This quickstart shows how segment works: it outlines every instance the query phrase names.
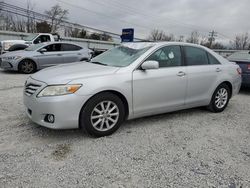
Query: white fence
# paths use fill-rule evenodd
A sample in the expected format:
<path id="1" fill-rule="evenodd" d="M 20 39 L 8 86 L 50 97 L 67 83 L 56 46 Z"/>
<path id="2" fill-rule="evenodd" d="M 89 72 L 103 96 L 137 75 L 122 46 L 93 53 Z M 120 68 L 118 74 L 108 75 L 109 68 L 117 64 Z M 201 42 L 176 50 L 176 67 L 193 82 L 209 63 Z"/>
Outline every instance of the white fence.
<path id="1" fill-rule="evenodd" d="M 71 41 L 75 43 L 77 43 L 81 45 L 89 48 L 94 49 L 106 50 L 118 45 L 119 45 L 119 43 L 106 41 L 94 40 L 88 39 L 84 39 L 68 37 L 62 37 L 60 38 L 64 41 Z M 19 32 L 1 31 L 0 29 L 0 41 L 5 40 L 23 39 L 24 37 L 29 35 L 29 33 Z M 237 50 L 225 50 L 215 49 L 214 51 L 218 53 L 224 57 L 227 57 L 233 53 L 239 51 Z"/>

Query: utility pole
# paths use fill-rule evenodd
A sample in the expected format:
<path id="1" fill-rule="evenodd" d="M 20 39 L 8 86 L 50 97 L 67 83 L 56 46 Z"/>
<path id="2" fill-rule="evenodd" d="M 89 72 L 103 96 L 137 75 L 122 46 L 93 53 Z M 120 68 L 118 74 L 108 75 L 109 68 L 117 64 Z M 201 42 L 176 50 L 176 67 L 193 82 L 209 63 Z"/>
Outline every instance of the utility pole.
<path id="1" fill-rule="evenodd" d="M 215 37 L 217 37 L 217 31 L 216 33 L 213 29 L 213 31 L 209 32 L 209 45 L 211 49 L 212 47 L 212 42 L 215 41 Z"/>

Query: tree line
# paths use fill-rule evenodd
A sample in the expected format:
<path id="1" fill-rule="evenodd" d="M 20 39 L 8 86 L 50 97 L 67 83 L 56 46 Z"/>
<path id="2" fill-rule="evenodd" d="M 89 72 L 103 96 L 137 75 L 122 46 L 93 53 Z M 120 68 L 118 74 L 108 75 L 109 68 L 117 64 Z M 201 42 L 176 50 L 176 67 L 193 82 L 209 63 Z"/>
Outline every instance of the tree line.
<path id="1" fill-rule="evenodd" d="M 215 38 L 212 36 L 206 36 L 202 35 L 197 31 L 192 31 L 189 36 L 184 37 L 183 35 L 179 36 L 175 36 L 174 34 L 166 34 L 163 30 L 153 29 L 147 38 L 148 40 L 153 41 L 171 41 L 186 42 L 191 43 L 198 44 L 214 49 L 226 49 L 245 50 L 250 50 L 250 39 L 248 33 L 240 33 L 235 35 L 234 39 L 230 40 L 229 44 L 227 45 L 224 44 L 220 42 L 216 42 Z"/>
<path id="2" fill-rule="evenodd" d="M 64 22 L 68 20 L 69 11 L 67 9 L 63 9 L 59 4 L 52 6 L 51 9 L 43 11 L 46 18 L 40 19 L 36 17 L 36 13 L 33 11 L 35 5 L 28 0 L 25 15 L 21 15 L 16 13 L 10 12 L 5 12 L 0 10 L 0 22 L 1 24 L 0 29 L 3 30 L 20 32 L 37 33 L 54 33 L 63 32 L 64 35 L 68 37 L 73 37 L 89 39 L 97 40 L 112 41 L 112 37 L 106 33 L 97 32 L 93 31 L 89 31 L 85 29 L 81 26 L 77 24 L 69 24 Z"/>

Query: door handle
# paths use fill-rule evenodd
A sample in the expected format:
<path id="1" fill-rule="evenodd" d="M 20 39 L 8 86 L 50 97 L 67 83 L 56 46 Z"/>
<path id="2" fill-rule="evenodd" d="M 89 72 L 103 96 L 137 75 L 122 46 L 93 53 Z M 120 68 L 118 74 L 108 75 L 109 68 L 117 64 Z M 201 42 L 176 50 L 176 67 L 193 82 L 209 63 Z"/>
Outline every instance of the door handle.
<path id="1" fill-rule="evenodd" d="M 57 56 L 62 56 L 62 54 L 57 54 Z"/>
<path id="2" fill-rule="evenodd" d="M 221 72 L 222 70 L 220 68 L 216 68 L 216 72 Z"/>
<path id="3" fill-rule="evenodd" d="M 177 73 L 177 77 L 178 76 L 182 77 L 186 75 L 186 73 L 182 71 L 181 71 Z"/>

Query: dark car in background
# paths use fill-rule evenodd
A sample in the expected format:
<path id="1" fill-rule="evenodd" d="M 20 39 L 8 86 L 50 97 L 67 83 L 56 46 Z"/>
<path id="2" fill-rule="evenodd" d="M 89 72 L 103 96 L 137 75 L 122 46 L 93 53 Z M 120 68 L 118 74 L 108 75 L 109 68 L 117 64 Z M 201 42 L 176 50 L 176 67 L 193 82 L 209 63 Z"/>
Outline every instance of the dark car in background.
<path id="1" fill-rule="evenodd" d="M 228 59 L 230 61 L 235 62 L 239 65 L 242 70 L 242 86 L 246 87 L 250 87 L 250 51 L 238 51 L 240 52 L 236 52 L 229 56 Z"/>

